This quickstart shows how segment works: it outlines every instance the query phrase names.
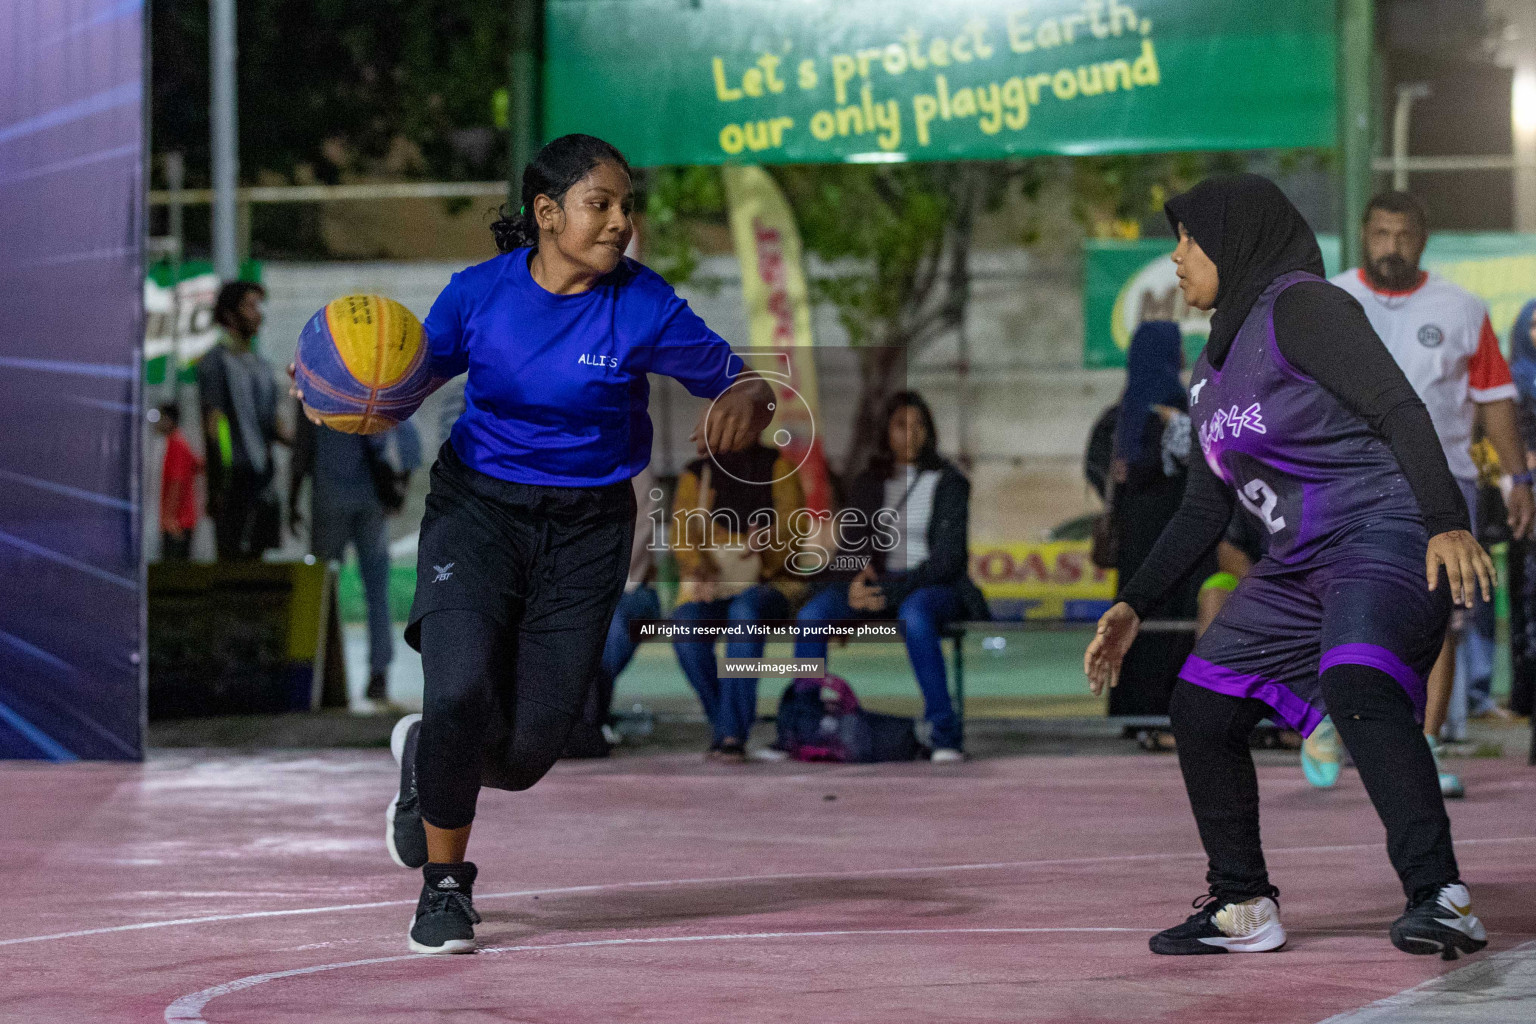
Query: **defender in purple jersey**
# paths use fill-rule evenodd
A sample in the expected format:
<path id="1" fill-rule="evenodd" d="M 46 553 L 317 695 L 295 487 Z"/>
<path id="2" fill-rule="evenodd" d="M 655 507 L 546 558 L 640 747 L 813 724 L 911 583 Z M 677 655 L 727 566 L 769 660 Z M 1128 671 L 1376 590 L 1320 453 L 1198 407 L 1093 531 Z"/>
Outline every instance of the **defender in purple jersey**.
<path id="1" fill-rule="evenodd" d="M 1308 734 L 1330 713 L 1388 832 L 1388 852 L 1409 904 L 1390 932 L 1400 950 L 1454 957 L 1487 944 L 1458 871 L 1432 757 L 1420 731 L 1427 673 L 1438 652 L 1453 601 L 1469 604 L 1475 587 L 1491 592 L 1492 564 L 1469 531 L 1466 511 L 1425 409 L 1352 298 L 1322 278 L 1322 260 L 1310 227 L 1273 183 L 1255 175 L 1211 178 L 1166 206 L 1180 241 L 1174 254 L 1185 299 L 1194 307 L 1215 310 L 1210 338 L 1190 377 L 1190 416 L 1204 460 L 1193 460 L 1183 505 L 1144 564 L 1100 623 L 1084 662 L 1094 692 L 1113 686 L 1144 609 L 1175 585 L 1222 536 L 1236 504 L 1268 538 L 1268 550 L 1227 601 L 1184 666 L 1169 709 L 1182 771 L 1209 863 L 1208 888 L 1190 919 L 1153 937 L 1150 948 L 1160 954 L 1256 952 L 1281 948 L 1285 935 L 1259 839 L 1257 783 L 1247 738 L 1260 719 L 1274 717 Z"/>

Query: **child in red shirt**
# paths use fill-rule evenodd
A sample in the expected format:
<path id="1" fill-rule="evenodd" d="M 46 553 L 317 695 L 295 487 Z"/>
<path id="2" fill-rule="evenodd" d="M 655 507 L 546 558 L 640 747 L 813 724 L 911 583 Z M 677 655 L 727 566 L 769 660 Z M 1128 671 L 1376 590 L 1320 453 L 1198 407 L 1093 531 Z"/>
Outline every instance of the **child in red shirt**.
<path id="1" fill-rule="evenodd" d="M 186 561 L 190 555 L 191 538 L 199 517 L 195 488 L 196 477 L 203 471 L 203 460 L 194 454 L 179 426 L 179 408 L 172 403 L 159 407 L 157 430 L 167 440 L 161 478 L 160 519 L 162 535 L 162 559 Z"/>

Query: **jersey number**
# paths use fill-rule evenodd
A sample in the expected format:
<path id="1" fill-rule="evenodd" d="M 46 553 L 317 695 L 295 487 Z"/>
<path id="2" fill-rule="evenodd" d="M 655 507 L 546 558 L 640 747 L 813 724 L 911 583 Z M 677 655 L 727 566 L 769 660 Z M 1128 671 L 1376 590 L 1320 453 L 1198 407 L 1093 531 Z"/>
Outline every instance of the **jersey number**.
<path id="1" fill-rule="evenodd" d="M 1286 528 L 1285 517 L 1274 515 L 1279 498 L 1270 486 L 1260 479 L 1253 479 L 1238 491 L 1238 498 L 1246 508 L 1263 522 L 1270 534 L 1276 534 Z"/>

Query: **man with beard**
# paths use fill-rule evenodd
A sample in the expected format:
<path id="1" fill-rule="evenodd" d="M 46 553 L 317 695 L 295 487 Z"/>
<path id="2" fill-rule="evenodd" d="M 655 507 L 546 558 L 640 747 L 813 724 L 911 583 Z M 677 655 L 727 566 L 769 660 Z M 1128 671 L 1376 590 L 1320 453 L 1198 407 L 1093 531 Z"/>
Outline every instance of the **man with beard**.
<path id="1" fill-rule="evenodd" d="M 1525 536 L 1533 516 L 1532 478 L 1516 423 L 1516 389 L 1492 328 L 1486 304 L 1474 294 L 1419 266 L 1427 239 L 1427 215 L 1419 200 L 1404 192 L 1385 192 L 1369 201 L 1362 225 L 1364 267 L 1347 271 L 1331 279 L 1360 301 L 1371 324 L 1428 408 L 1451 470 L 1466 499 L 1476 529 L 1477 470 L 1470 453 L 1475 425 L 1480 425 L 1497 452 L 1501 466 L 1515 470 L 1508 499 L 1509 524 L 1516 537 Z M 1429 678 L 1424 730 L 1439 762 L 1439 737 L 1451 696 L 1459 629 L 1452 627 Z M 1337 775 L 1337 738 L 1331 729 L 1319 729 L 1304 748 L 1303 761 L 1314 784 L 1329 784 Z M 1439 778 L 1444 796 L 1462 797 L 1465 789 L 1456 775 L 1442 771 Z"/>

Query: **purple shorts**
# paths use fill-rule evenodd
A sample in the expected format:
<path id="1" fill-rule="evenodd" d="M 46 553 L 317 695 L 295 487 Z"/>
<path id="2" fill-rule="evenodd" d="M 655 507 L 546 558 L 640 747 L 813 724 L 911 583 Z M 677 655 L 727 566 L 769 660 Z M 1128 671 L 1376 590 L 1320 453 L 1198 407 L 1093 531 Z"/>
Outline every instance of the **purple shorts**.
<path id="1" fill-rule="evenodd" d="M 1266 558 L 1238 585 L 1179 672 L 1181 679 L 1225 694 L 1261 699 L 1273 709 L 1276 718 L 1308 736 L 1326 714 L 1319 673 L 1337 664 L 1356 664 L 1382 670 L 1404 687 L 1422 721 L 1426 697 L 1426 678 L 1440 651 L 1452 607 L 1445 579 L 1432 593 L 1427 588 L 1423 568 L 1424 537 L 1382 536 L 1335 551 L 1326 563 L 1289 567 Z"/>

